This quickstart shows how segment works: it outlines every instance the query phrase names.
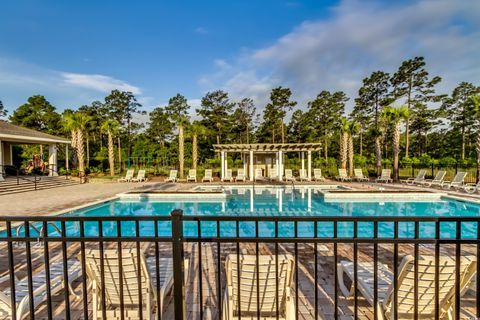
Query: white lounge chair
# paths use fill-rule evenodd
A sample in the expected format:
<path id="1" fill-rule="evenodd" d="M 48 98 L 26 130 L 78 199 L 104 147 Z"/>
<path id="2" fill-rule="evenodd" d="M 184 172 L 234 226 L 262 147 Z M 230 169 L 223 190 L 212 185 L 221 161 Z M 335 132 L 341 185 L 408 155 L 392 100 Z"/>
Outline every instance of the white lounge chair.
<path id="1" fill-rule="evenodd" d="M 382 169 L 382 171 L 380 177 L 377 177 L 376 182 L 379 183 L 383 182 L 386 183 L 393 182 L 393 180 L 391 177 L 391 169 Z"/>
<path id="2" fill-rule="evenodd" d="M 255 171 L 255 173 L 254 180 L 257 181 L 264 181 L 265 179 L 265 177 L 263 175 L 263 170 L 261 168 L 257 168 Z"/>
<path id="3" fill-rule="evenodd" d="M 444 178 L 446 174 L 446 171 L 442 170 L 439 170 L 433 179 L 426 179 L 422 182 L 421 183 L 422 186 L 430 187 L 437 186 L 442 186 Z"/>
<path id="4" fill-rule="evenodd" d="M 302 181 L 309 181 L 309 179 L 307 175 L 307 170 L 305 169 L 300 169 L 299 172 L 299 180 Z"/>
<path id="5" fill-rule="evenodd" d="M 149 180 L 146 177 L 146 170 L 139 170 L 136 178 L 132 178 L 131 181 L 134 182 L 143 182 Z"/>
<path id="6" fill-rule="evenodd" d="M 222 180 L 222 182 L 224 181 L 233 182 L 233 180 L 232 169 L 227 169 L 225 172 L 225 174 L 221 180 Z"/>
<path id="7" fill-rule="evenodd" d="M 121 182 L 131 182 L 132 178 L 133 180 L 134 174 L 134 169 L 129 169 L 129 171 L 128 169 L 124 178 L 120 178 L 116 181 Z"/>
<path id="8" fill-rule="evenodd" d="M 204 177 L 202 178 L 202 182 L 209 181 L 207 182 L 212 182 L 213 180 L 212 173 L 212 169 L 205 169 Z"/>
<path id="9" fill-rule="evenodd" d="M 350 181 L 353 179 L 348 176 L 347 171 L 346 169 L 338 169 L 339 174 L 335 178 L 336 180 L 343 181 Z"/>
<path id="10" fill-rule="evenodd" d="M 188 183 L 190 181 L 197 182 L 196 171 L 196 169 L 190 169 L 188 173 L 187 180 Z"/>
<path id="11" fill-rule="evenodd" d="M 278 303 L 279 319 L 289 320 L 295 318 L 295 304 L 291 290 L 293 279 L 294 261 L 292 255 L 278 255 L 278 270 L 275 256 L 269 255 L 260 255 L 257 262 L 256 255 L 240 255 L 239 261 L 237 261 L 237 255 L 232 254 L 227 256 L 225 264 L 226 268 L 226 288 L 223 300 L 223 320 L 246 319 L 256 319 L 257 309 L 261 311 L 261 319 L 276 319 L 277 302 Z M 257 304 L 257 283 L 258 285 L 258 291 L 260 304 Z M 238 302 L 238 296 L 240 290 L 240 306 Z M 276 291 L 276 285 L 278 282 L 278 291 Z M 275 300 L 278 293 L 278 302 Z"/>
<path id="12" fill-rule="evenodd" d="M 28 276 L 20 280 L 15 280 L 16 310 L 16 317 L 20 320 L 25 319 L 29 314 L 29 303 Z M 34 309 L 47 300 L 46 272 L 42 267 L 42 271 L 32 274 L 33 294 Z M 64 279 L 63 260 L 50 263 L 49 267 L 50 273 L 50 284 L 51 296 L 55 295 L 65 288 L 64 283 Z M 70 259 L 67 264 L 68 270 L 68 289 L 76 298 L 80 298 L 74 292 L 70 284 L 82 275 L 81 264 L 78 260 Z M 11 319 L 12 315 L 11 294 L 10 286 L 0 292 L 0 315 L 6 316 Z M 10 276 L 6 275 L 0 279 L 0 283 L 4 283 L 10 280 Z"/>
<path id="13" fill-rule="evenodd" d="M 403 182 L 409 185 L 422 184 L 425 180 L 426 171 L 425 169 L 421 169 L 415 178 L 409 178 L 405 180 L 401 180 L 401 182 Z"/>
<path id="14" fill-rule="evenodd" d="M 397 291 L 398 319 L 405 319 L 413 318 L 415 300 L 418 304 L 418 319 L 433 319 L 435 312 L 435 256 L 422 256 L 418 262 L 417 282 L 418 296 L 415 298 L 415 263 L 413 255 L 404 257 L 398 269 L 398 287 Z M 439 293 L 440 319 L 450 312 L 454 302 L 455 282 L 455 260 L 447 256 L 439 256 L 439 275 L 438 282 L 441 289 Z M 394 289 L 394 276 L 392 271 L 385 265 L 378 263 L 377 267 L 378 295 L 377 307 L 379 319 L 393 319 L 394 307 L 393 303 Z M 374 302 L 374 264 L 370 262 L 359 262 L 357 266 L 357 286 L 359 291 L 372 306 Z M 475 257 L 461 257 L 459 265 L 460 271 L 460 293 L 465 292 L 467 287 L 471 282 L 476 272 L 476 262 Z M 341 261 L 338 266 L 338 277 L 340 289 L 347 297 L 354 293 L 353 285 L 349 290 L 345 285 L 343 275 L 347 275 L 353 282 L 354 276 L 354 264 L 350 261 Z"/>
<path id="15" fill-rule="evenodd" d="M 125 319 L 138 319 L 140 314 L 139 305 L 139 289 L 138 278 L 140 270 L 140 275 L 142 295 L 142 312 L 144 319 L 153 319 L 154 310 L 157 304 L 155 299 L 159 299 L 160 310 L 156 312 L 162 312 L 164 308 L 164 301 L 173 284 L 173 260 L 170 258 L 159 258 L 160 292 L 160 296 L 157 297 L 156 270 L 156 258 L 146 259 L 143 253 L 138 257 L 136 249 L 123 249 L 121 259 L 122 271 L 124 314 Z M 105 301 L 107 319 L 120 319 L 120 301 L 121 297 L 120 292 L 120 284 L 119 251 L 114 249 L 108 249 L 103 251 L 103 281 L 105 293 Z M 86 252 L 86 268 L 88 277 L 91 282 L 93 297 L 92 301 L 93 309 L 93 319 L 102 319 L 102 280 L 101 255 L 99 250 L 91 250 Z M 188 274 L 188 259 L 185 262 L 185 273 Z M 140 259 L 140 266 L 136 265 Z"/>
<path id="16" fill-rule="evenodd" d="M 354 177 L 353 179 L 360 182 L 365 181 L 369 181 L 369 178 L 364 176 L 363 173 L 362 169 L 356 168 L 358 169 L 354 169 Z"/>
<path id="17" fill-rule="evenodd" d="M 237 176 L 235 177 L 235 181 L 241 181 L 245 182 L 246 181 L 245 170 L 243 169 L 238 169 L 237 172 Z"/>
<path id="18" fill-rule="evenodd" d="M 292 182 L 296 181 L 296 179 L 293 175 L 292 169 L 285 169 L 285 181 L 292 181 Z"/>
<path id="19" fill-rule="evenodd" d="M 325 181 L 325 179 L 322 175 L 322 170 L 317 168 L 313 170 L 314 175 L 313 180 L 318 181 Z"/>
<path id="20" fill-rule="evenodd" d="M 479 190 L 480 190 L 480 180 L 477 184 L 471 183 L 469 183 L 465 184 L 464 189 L 464 191 L 470 194 L 472 194 Z"/>
<path id="21" fill-rule="evenodd" d="M 467 174 L 467 172 L 458 172 L 452 181 L 443 181 L 442 184 L 442 188 L 448 190 L 452 188 L 457 189 L 457 190 L 463 187 L 464 183 L 464 180 Z"/>
<path id="22" fill-rule="evenodd" d="M 268 177 L 270 181 L 273 181 L 278 180 L 278 175 L 275 169 L 273 169 L 268 171 Z"/>
<path id="23" fill-rule="evenodd" d="M 177 175 L 178 171 L 176 170 L 170 170 L 170 172 L 169 177 L 164 180 L 164 182 L 173 182 L 175 183 L 177 179 Z"/>

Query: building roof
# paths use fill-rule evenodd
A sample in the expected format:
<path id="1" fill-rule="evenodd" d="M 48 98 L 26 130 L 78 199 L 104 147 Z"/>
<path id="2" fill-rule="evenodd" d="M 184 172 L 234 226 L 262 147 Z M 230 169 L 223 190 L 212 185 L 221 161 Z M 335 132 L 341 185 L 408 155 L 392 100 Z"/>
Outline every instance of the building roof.
<path id="1" fill-rule="evenodd" d="M 15 125 L 2 120 L 0 120 L 0 140 L 5 141 L 17 143 L 33 144 L 44 143 L 46 144 L 51 143 L 60 143 L 69 144 L 70 140 L 65 138 L 52 135 L 26 128 Z"/>
<path id="2" fill-rule="evenodd" d="M 279 151 L 286 152 L 314 151 L 321 151 L 321 143 L 261 143 L 259 144 L 216 144 L 213 146 L 215 151 L 220 152 L 220 151 L 233 152 L 245 152 L 250 151 L 266 153 Z"/>

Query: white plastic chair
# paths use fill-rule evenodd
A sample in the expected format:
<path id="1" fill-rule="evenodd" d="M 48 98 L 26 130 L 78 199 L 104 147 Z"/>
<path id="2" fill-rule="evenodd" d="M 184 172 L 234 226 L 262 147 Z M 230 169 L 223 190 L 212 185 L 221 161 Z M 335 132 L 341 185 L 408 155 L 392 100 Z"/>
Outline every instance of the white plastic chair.
<path id="1" fill-rule="evenodd" d="M 176 182 L 177 178 L 177 175 L 178 171 L 176 170 L 170 170 L 170 173 L 168 178 L 166 178 L 164 182 Z"/>
<path id="2" fill-rule="evenodd" d="M 190 181 L 197 182 L 196 171 L 196 169 L 190 169 L 188 173 L 187 180 L 188 183 Z"/>
<path id="3" fill-rule="evenodd" d="M 134 169 L 129 169 L 129 171 L 128 169 L 124 178 L 120 178 L 116 181 L 121 182 L 129 182 L 133 179 L 134 175 Z"/>

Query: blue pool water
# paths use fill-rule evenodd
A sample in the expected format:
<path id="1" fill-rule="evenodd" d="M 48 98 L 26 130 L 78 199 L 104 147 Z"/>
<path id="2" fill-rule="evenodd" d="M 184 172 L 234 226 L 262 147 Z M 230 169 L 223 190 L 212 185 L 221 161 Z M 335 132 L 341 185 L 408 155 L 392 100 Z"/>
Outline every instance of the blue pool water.
<path id="1" fill-rule="evenodd" d="M 480 206 L 469 202 L 443 199 L 425 202 L 342 202 L 330 203 L 325 201 L 322 195 L 314 190 L 306 188 L 293 190 L 289 188 L 249 189 L 226 189 L 227 197 L 223 199 L 195 200 L 117 200 L 71 212 L 65 215 L 73 216 L 169 216 L 173 209 L 182 209 L 185 215 L 242 216 L 364 216 L 380 217 L 385 216 L 426 217 L 431 216 L 480 217 Z M 333 237 L 333 222 L 317 222 L 317 237 Z M 414 222 L 398 222 L 398 233 L 399 237 L 414 237 Z M 310 222 L 298 222 L 297 234 L 301 237 L 312 237 L 314 233 L 314 224 Z M 419 233 L 421 238 L 431 238 L 435 235 L 434 222 L 420 222 Z M 461 229 L 462 238 L 476 237 L 477 222 L 462 222 Z M 236 227 L 234 222 L 222 221 L 220 225 L 220 236 L 225 237 L 236 236 Z M 354 235 L 353 222 L 338 222 L 338 237 L 350 237 Z M 358 222 L 357 231 L 359 237 L 373 237 L 373 222 Z M 207 237 L 217 236 L 217 227 L 215 222 L 202 221 L 201 226 L 201 235 Z M 281 238 L 294 236 L 294 222 L 279 222 L 278 231 Z M 275 232 L 274 222 L 260 222 L 258 233 L 261 237 L 273 237 Z M 378 237 L 393 237 L 393 222 L 378 222 Z M 240 237 L 254 236 L 256 232 L 254 222 L 245 221 L 240 223 Z M 455 223 L 441 222 L 440 235 L 445 238 L 455 237 Z M 154 222 L 145 221 L 140 223 L 140 236 L 150 236 L 154 234 Z M 116 236 L 118 231 L 116 223 L 104 221 L 102 227 L 104 236 Z M 85 236 L 98 236 L 98 222 L 85 222 Z M 121 226 L 121 235 L 135 235 L 135 223 L 126 220 Z M 197 236 L 197 223 L 185 221 L 183 230 L 187 236 Z M 170 222 L 162 221 L 158 223 L 159 235 L 167 236 L 171 235 Z M 79 235 L 79 224 L 67 222 L 67 235 Z"/>

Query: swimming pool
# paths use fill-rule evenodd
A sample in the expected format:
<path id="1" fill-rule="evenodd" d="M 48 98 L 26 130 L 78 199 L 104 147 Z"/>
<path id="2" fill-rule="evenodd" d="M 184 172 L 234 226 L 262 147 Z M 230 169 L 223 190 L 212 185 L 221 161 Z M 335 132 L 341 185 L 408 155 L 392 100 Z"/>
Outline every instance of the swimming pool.
<path id="1" fill-rule="evenodd" d="M 263 217 L 280 216 L 286 217 L 295 216 L 366 217 L 480 217 L 480 205 L 468 202 L 439 197 L 435 200 L 423 201 L 385 201 L 371 200 L 332 202 L 326 202 L 320 190 L 314 187 L 287 188 L 283 187 L 243 187 L 241 188 L 224 188 L 220 196 L 186 197 L 180 199 L 166 195 L 160 199 L 139 197 L 120 199 L 73 211 L 64 215 L 74 217 L 113 216 L 131 217 L 140 216 L 169 216 L 174 209 L 181 209 L 185 215 L 216 216 Z M 398 222 L 398 236 L 407 238 L 414 236 L 414 222 Z M 333 222 L 317 222 L 317 237 L 333 237 Z M 358 237 L 373 237 L 373 222 L 363 221 L 357 224 Z M 420 222 L 419 227 L 419 237 L 430 238 L 435 235 L 434 222 Z M 338 222 L 338 237 L 354 237 L 353 222 Z M 394 237 L 393 222 L 378 222 L 378 237 Z M 462 222 L 461 233 L 463 238 L 476 237 L 477 222 Z M 313 222 L 299 222 L 297 231 L 299 236 L 312 237 L 315 231 Z M 236 236 L 235 223 L 225 221 L 220 224 L 220 234 L 223 238 Z M 201 236 L 210 237 L 217 235 L 217 228 L 215 222 L 203 221 L 201 225 Z M 260 237 L 273 237 L 275 228 L 273 222 L 260 222 L 258 233 Z M 294 236 L 294 222 L 282 221 L 278 226 L 280 236 L 289 237 Z M 253 221 L 240 222 L 239 236 L 253 236 L 256 232 Z M 442 222 L 440 232 L 441 236 L 448 238 L 455 236 L 455 222 Z M 187 236 L 198 236 L 197 222 L 184 222 L 184 231 Z M 140 235 L 152 235 L 154 228 L 154 222 L 140 222 Z M 117 235 L 117 227 L 115 223 L 103 222 L 103 235 Z M 159 222 L 158 228 L 160 235 L 171 235 L 170 222 Z M 86 222 L 86 235 L 97 236 L 99 231 L 96 223 Z M 122 222 L 122 234 L 131 234 L 136 231 L 132 222 Z M 78 232 L 78 226 L 71 225 L 67 231 Z"/>

